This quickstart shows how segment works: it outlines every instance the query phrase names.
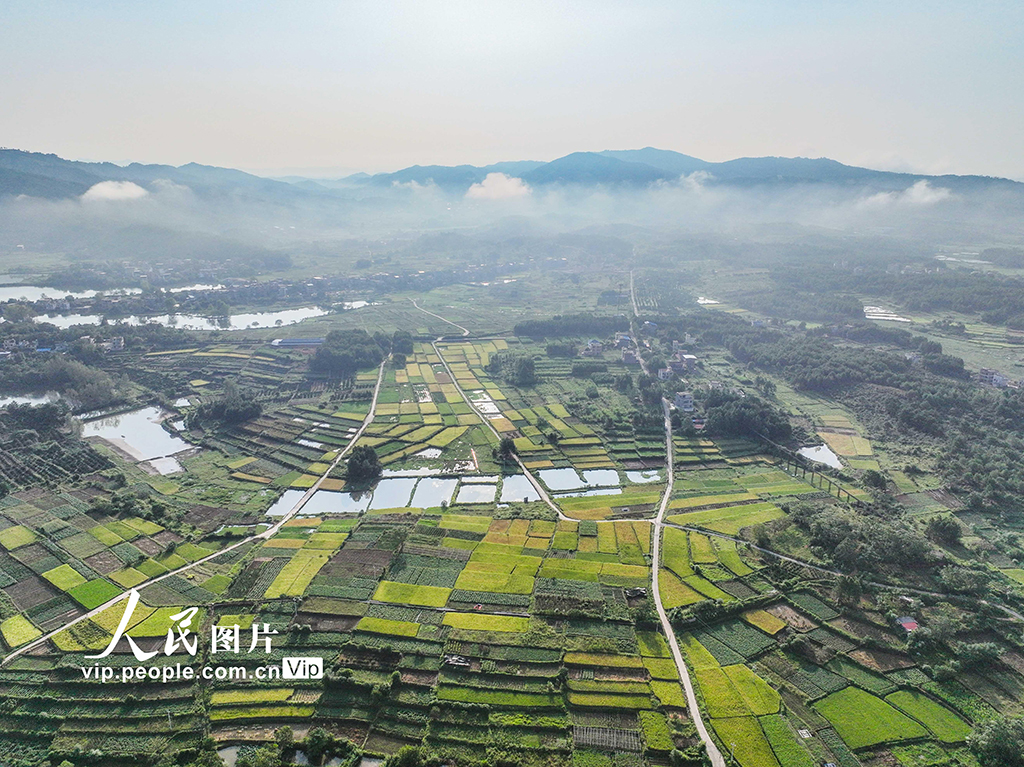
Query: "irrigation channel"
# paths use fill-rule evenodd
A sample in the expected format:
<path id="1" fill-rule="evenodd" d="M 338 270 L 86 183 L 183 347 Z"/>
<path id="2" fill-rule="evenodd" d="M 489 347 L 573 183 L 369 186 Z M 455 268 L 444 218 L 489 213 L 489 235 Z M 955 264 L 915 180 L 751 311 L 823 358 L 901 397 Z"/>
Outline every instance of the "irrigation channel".
<path id="1" fill-rule="evenodd" d="M 139 590 L 174 575 L 178 575 L 245 545 L 256 541 L 269 539 L 300 511 L 327 478 L 331 472 L 343 459 L 373 421 L 379 393 L 382 385 L 385 369 L 390 355 L 381 362 L 369 410 L 361 425 L 346 446 L 339 453 L 317 480 L 290 509 L 273 525 L 262 532 L 242 539 L 219 551 L 176 569 L 152 578 L 137 585 L 134 589 Z M 80 622 L 93 617 L 126 598 L 131 591 L 126 591 L 60 627 L 45 634 L 24 646 L 10 653 L 0 661 L 0 667 L 14 659 L 40 646 L 62 631 Z"/>

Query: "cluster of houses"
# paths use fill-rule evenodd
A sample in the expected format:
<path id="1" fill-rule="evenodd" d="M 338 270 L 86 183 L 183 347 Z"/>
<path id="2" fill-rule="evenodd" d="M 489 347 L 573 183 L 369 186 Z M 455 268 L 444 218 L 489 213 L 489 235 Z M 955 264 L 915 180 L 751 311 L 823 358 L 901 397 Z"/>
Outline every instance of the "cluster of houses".
<path id="1" fill-rule="evenodd" d="M 981 368 L 978 375 L 979 382 L 983 385 L 1001 388 L 1011 387 L 1012 388 L 1017 388 L 1019 384 L 1012 381 L 1006 376 L 993 369 L 987 368 Z"/>
<path id="2" fill-rule="evenodd" d="M 39 346 L 37 341 L 33 339 L 13 339 L 9 338 L 3 340 L 0 352 L 0 359 L 8 357 L 14 352 L 59 353 L 66 352 L 70 346 L 67 342 L 61 342 L 52 347 Z M 107 352 L 112 351 L 122 351 L 125 345 L 123 336 L 118 336 L 105 340 L 98 341 L 91 336 L 86 335 L 81 337 L 79 341 Z"/>

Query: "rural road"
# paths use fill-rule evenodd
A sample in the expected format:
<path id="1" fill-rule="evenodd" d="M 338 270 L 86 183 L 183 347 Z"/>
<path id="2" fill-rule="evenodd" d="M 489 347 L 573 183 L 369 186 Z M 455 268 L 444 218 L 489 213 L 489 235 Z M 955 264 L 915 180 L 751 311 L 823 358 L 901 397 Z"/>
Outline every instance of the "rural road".
<path id="1" fill-rule="evenodd" d="M 437 355 L 457 390 L 464 401 L 479 418 L 484 425 L 489 429 L 496 438 L 501 439 L 500 433 L 494 428 L 486 417 L 478 411 L 466 393 L 458 383 L 452 371 L 443 355 L 437 347 L 436 342 L 432 342 L 432 347 Z M 514 455 L 515 460 L 541 498 L 558 516 L 560 520 L 568 520 L 577 521 L 565 515 L 555 503 L 536 477 L 526 467 L 518 455 Z"/>
<path id="2" fill-rule="evenodd" d="M 445 323 L 457 328 L 462 331 L 462 336 L 466 337 L 470 335 L 470 330 L 435 313 L 429 311 L 419 306 L 415 299 L 410 298 L 410 300 L 416 309 Z M 445 336 L 440 336 L 437 340 L 443 340 Z"/>
<path id="3" fill-rule="evenodd" d="M 668 401 L 663 398 L 662 403 L 664 412 L 666 437 L 666 463 L 667 485 L 656 517 L 653 522 L 652 566 L 652 589 L 658 615 L 667 639 L 685 691 L 690 715 L 706 750 L 713 767 L 725 767 L 726 763 L 721 753 L 707 729 L 700 711 L 693 686 L 673 629 L 664 608 L 659 589 L 660 555 L 663 521 L 669 505 L 674 483 L 674 454 L 671 424 L 671 415 Z"/>
<path id="4" fill-rule="evenodd" d="M 320 477 L 286 513 L 273 525 L 261 533 L 244 538 L 210 555 L 136 585 L 135 589 L 139 590 L 175 575 L 179 575 L 247 544 L 255 541 L 268 539 L 278 532 L 286 522 L 293 518 L 303 507 L 358 440 L 373 420 L 386 364 L 391 357 L 387 357 L 381 362 L 370 408 L 366 417 L 348 444 L 339 453 Z M 130 592 L 126 590 L 116 597 L 91 610 L 58 628 L 47 633 L 6 655 L 0 662 L 1 667 L 14 659 L 42 645 L 62 631 L 95 616 L 126 598 Z"/>

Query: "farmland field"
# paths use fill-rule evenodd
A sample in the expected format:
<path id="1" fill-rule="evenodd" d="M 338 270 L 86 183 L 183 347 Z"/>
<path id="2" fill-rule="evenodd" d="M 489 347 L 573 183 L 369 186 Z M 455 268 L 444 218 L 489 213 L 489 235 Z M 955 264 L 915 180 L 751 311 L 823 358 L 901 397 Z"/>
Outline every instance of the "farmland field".
<path id="1" fill-rule="evenodd" d="M 678 293 L 646 266 L 606 269 L 600 253 L 615 237 L 583 235 L 528 257 L 497 258 L 468 231 L 459 237 L 437 236 L 445 271 L 395 277 L 406 235 L 356 247 L 370 265 L 344 289 L 369 302 L 355 310 L 340 307 L 357 300 L 315 273 L 316 255 L 295 253 L 304 270 L 301 292 L 324 289 L 323 314 L 303 325 L 210 333 L 133 326 L 126 350 L 91 354 L 127 392 L 126 413 L 156 408 L 156 438 L 183 441 L 173 465 L 133 460 L 115 441 L 89 437 L 70 458 L 51 446 L 78 439 L 70 421 L 48 437 L 50 447 L 27 453 L 1 432 L 0 559 L 0 703 L 11 732 L 0 735 L 0 762 L 18 767 L 110 754 L 114 764 L 187 760 L 212 744 L 247 754 L 291 728 L 297 743 L 319 727 L 353 748 L 336 758 L 345 767 L 412 747 L 431 764 L 547 767 L 700 767 L 699 715 L 728 763 L 746 767 L 904 765 L 977 767 L 967 754 L 970 731 L 1024 706 L 1024 647 L 1013 611 L 1024 610 L 1018 527 L 1002 475 L 976 486 L 948 478 L 936 461 L 939 428 L 899 441 L 936 397 L 895 392 L 915 376 L 986 419 L 1015 396 L 934 371 L 945 359 L 924 342 L 946 325 L 919 325 L 913 335 L 876 333 L 851 323 L 777 322 L 744 308 L 745 297 L 780 277 L 773 267 L 745 270 L 691 257 Z M 109 643 L 122 622 L 153 668 L 276 665 L 284 658 L 322 658 L 324 679 L 215 679 L 202 683 L 139 681 L 130 698 L 82 672 Z M 858 382 L 815 387 L 816 366 L 791 372 L 792 355 L 843 355 L 889 345 L 888 356 L 865 374 L 848 357 L 835 364 Z M 353 334 L 365 363 L 337 375 L 320 369 L 334 329 Z M 821 437 L 844 459 L 840 470 L 791 455 Z M 666 630 L 675 636 L 699 707 L 690 710 Z M 704 251 L 654 238 L 636 250 L 638 263 L 661 252 Z M 687 308 L 688 291 L 705 284 L 730 301 Z M 211 417 L 239 389 L 248 408 L 238 421 Z M 97 666 L 132 666 L 133 650 L 124 638 Z M 464 280 L 447 249 L 465 247 L 474 272 Z M 88 618 L 86 613 L 135 589 L 139 602 L 125 618 L 126 598 Z M 576 250 L 587 251 L 593 267 L 574 271 L 564 266 Z M 677 391 L 691 394 L 695 410 L 673 409 Z M 960 455 L 952 463 L 965 473 L 974 463 Z M 769 442 L 761 421 L 779 428 Z"/>

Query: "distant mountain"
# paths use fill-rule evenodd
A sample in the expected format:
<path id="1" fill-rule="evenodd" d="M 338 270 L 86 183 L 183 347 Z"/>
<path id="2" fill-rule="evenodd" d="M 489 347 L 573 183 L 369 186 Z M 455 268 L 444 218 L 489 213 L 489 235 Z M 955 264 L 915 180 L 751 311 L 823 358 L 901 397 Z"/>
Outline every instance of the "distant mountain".
<path id="1" fill-rule="evenodd" d="M 576 152 L 546 163 L 537 162 L 499 163 L 488 166 L 414 166 L 392 173 L 378 174 L 367 180 L 375 186 L 390 186 L 396 183 L 434 184 L 449 191 L 461 192 L 484 178 L 488 172 L 501 172 L 520 177 L 532 186 L 643 186 L 660 181 L 671 181 L 698 171 L 709 174 L 704 183 L 740 186 L 809 184 L 858 185 L 879 191 L 901 190 L 920 180 L 928 180 L 957 191 L 1002 188 L 1024 191 L 1024 185 L 1007 179 L 981 176 L 932 176 L 881 171 L 846 165 L 827 158 L 787 158 L 777 157 L 743 158 L 722 162 L 710 162 L 676 152 L 649 147 L 636 150 L 607 150 L 600 152 Z"/>
<path id="2" fill-rule="evenodd" d="M 634 163 L 642 163 L 669 173 L 675 176 L 688 175 L 694 172 L 707 169 L 713 164 L 696 158 L 673 151 L 648 147 L 638 150 L 606 150 L 599 153 L 603 156 Z"/>
<path id="3" fill-rule="evenodd" d="M 519 176 L 549 164 L 539 161 L 507 161 L 481 167 L 468 165 L 450 166 L 413 166 L 391 173 L 381 173 L 362 179 L 351 176 L 345 179 L 360 181 L 376 186 L 390 187 L 399 184 L 416 183 L 422 185 L 433 184 L 444 189 L 455 189 L 463 191 L 473 184 L 481 182 L 490 173 L 504 173 L 511 176 Z"/>
<path id="4" fill-rule="evenodd" d="M 68 161 L 54 155 L 0 149 L 0 195 L 24 195 L 47 198 L 76 197 L 101 180 L 129 181 L 152 189 L 154 182 L 164 179 L 190 187 L 196 194 L 211 198 L 229 196 L 242 199 L 283 203 L 320 200 L 331 206 L 339 199 L 384 199 L 386 190 L 413 184 L 435 186 L 449 194 L 461 196 L 471 185 L 482 182 L 489 173 L 503 173 L 521 178 L 532 187 L 644 187 L 657 182 L 672 182 L 686 175 L 703 172 L 705 184 L 740 186 L 784 186 L 822 184 L 843 187 L 862 187 L 869 191 L 902 190 L 923 179 L 959 192 L 998 189 L 1024 191 L 1024 185 L 1007 179 L 978 176 L 931 176 L 881 171 L 846 165 L 827 158 L 741 158 L 724 162 L 710 162 L 676 152 L 649 147 L 635 150 L 608 150 L 600 152 L 576 152 L 549 162 L 523 160 L 502 162 L 484 166 L 412 166 L 392 173 L 358 174 L 332 180 L 291 177 L 274 180 L 231 169 L 190 163 L 179 167 L 163 165 L 95 163 Z"/>
<path id="5" fill-rule="evenodd" d="M 190 163 L 179 167 L 133 163 L 123 167 L 112 163 L 94 163 L 65 160 L 53 154 L 31 153 L 18 150 L 0 149 L 0 195 L 26 195 L 48 198 L 59 198 L 79 195 L 95 184 L 104 181 L 130 181 L 146 188 L 157 180 L 166 180 L 188 186 L 196 192 L 244 191 L 264 198 L 291 197 L 300 192 L 291 184 L 263 178 L 237 170 Z"/>
<path id="6" fill-rule="evenodd" d="M 679 175 L 652 166 L 648 164 L 623 160 L 597 153 L 577 152 L 555 160 L 521 175 L 523 180 L 534 185 L 563 184 L 594 185 L 600 184 L 619 185 L 645 185 Z"/>

